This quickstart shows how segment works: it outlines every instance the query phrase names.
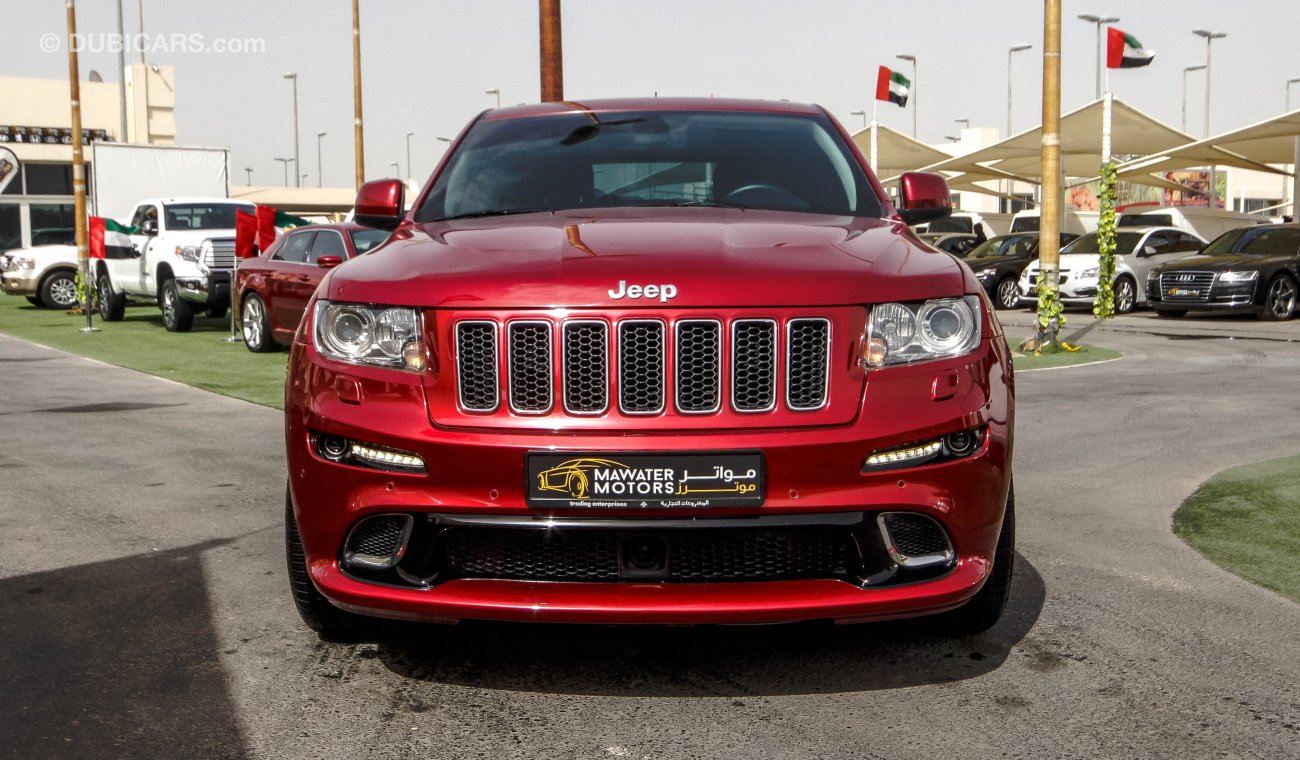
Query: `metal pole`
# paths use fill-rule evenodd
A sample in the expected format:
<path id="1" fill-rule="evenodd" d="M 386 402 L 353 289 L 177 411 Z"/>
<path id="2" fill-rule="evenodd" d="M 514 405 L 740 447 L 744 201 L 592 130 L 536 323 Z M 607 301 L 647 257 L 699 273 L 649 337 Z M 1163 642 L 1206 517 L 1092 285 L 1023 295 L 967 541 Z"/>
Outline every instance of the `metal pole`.
<path id="1" fill-rule="evenodd" d="M 250 167 L 244 167 L 247 174 L 246 183 L 247 185 L 251 186 L 251 180 L 253 169 Z"/>
<path id="2" fill-rule="evenodd" d="M 408 132 L 406 135 L 406 168 L 407 180 L 409 181 L 412 175 L 411 166 L 410 139 L 414 134 L 414 132 Z"/>
<path id="3" fill-rule="evenodd" d="M 79 84 L 79 71 L 76 41 L 76 14 L 74 0 L 66 0 L 69 61 L 69 75 L 73 161 L 74 219 L 78 264 L 81 271 L 85 297 L 81 305 L 86 317 L 86 325 L 81 332 L 95 332 L 91 307 L 91 286 L 86 211 L 86 188 L 82 138 L 82 125 Z"/>
<path id="4" fill-rule="evenodd" d="M 1292 166 L 1293 175 L 1292 183 L 1296 185 L 1291 198 L 1292 202 L 1292 219 L 1298 218 L 1295 201 L 1296 197 L 1295 191 L 1300 191 L 1300 172 L 1296 172 L 1300 165 L 1300 135 L 1297 135 L 1295 143 L 1295 162 Z M 1300 83 L 1300 77 L 1288 79 L 1285 86 L 1285 100 L 1284 113 L 1290 113 L 1290 93 L 1292 84 Z M 1283 188 L 1281 201 L 1285 203 L 1287 199 L 1287 178 L 1283 177 Z"/>
<path id="5" fill-rule="evenodd" d="M 323 187 L 322 151 L 321 145 L 323 137 L 328 133 L 323 131 L 317 133 L 318 153 L 318 187 Z"/>
<path id="6" fill-rule="evenodd" d="M 295 167 L 295 187 L 301 187 L 301 179 L 298 173 L 300 167 L 299 134 L 298 105 L 298 75 L 292 72 L 284 74 L 284 78 L 292 80 L 293 90 L 293 110 L 294 142 L 294 154 L 293 158 Z"/>
<path id="7" fill-rule="evenodd" d="M 365 174 L 364 167 L 364 141 L 362 111 L 361 53 L 359 19 L 359 0 L 352 0 L 353 65 L 354 85 L 354 142 L 355 164 L 355 183 L 358 188 L 364 183 Z"/>
<path id="8" fill-rule="evenodd" d="M 1205 138 L 1210 137 L 1210 114 L 1211 92 L 1212 62 L 1212 39 L 1227 37 L 1226 33 L 1202 29 L 1194 29 L 1192 33 L 1206 39 L 1207 50 L 1205 67 L 1206 71 L 1204 126 Z M 1209 170 L 1208 207 L 1213 208 L 1217 206 L 1217 182 L 1216 167 L 1211 163 Z"/>
<path id="9" fill-rule="evenodd" d="M 120 115 L 119 133 L 116 139 L 122 143 L 126 142 L 126 105 L 125 80 L 125 61 L 126 41 L 124 31 L 124 21 L 122 0 L 117 0 L 117 29 L 119 40 L 118 60 Z"/>
<path id="10" fill-rule="evenodd" d="M 1095 23 L 1096 33 L 1096 55 L 1095 59 L 1096 77 L 1096 98 L 1101 98 L 1101 39 L 1101 23 L 1098 19 Z M 1107 163 L 1104 159 L 1102 163 Z"/>
<path id="11" fill-rule="evenodd" d="M 1061 34 L 1061 0 L 1045 0 L 1041 166 L 1042 193 L 1040 218 L 1039 253 L 1043 285 L 1040 289 L 1040 304 L 1045 289 L 1056 290 L 1059 286 L 1059 239 L 1062 198 L 1060 153 L 1060 56 Z M 1045 342 L 1056 342 L 1059 324 L 1051 323 L 1046 327 Z"/>
<path id="12" fill-rule="evenodd" d="M 547 102 L 563 100 L 563 74 L 561 22 L 561 0 L 539 0 L 541 100 Z"/>
<path id="13" fill-rule="evenodd" d="M 1182 112 L 1181 131 L 1186 133 L 1187 129 L 1187 73 L 1191 71 L 1201 70 L 1205 68 L 1204 64 L 1198 64 L 1196 65 L 1188 66 L 1183 69 L 1182 90 Z"/>
<path id="14" fill-rule="evenodd" d="M 143 42 L 144 29 L 143 14 L 143 0 L 137 0 L 138 42 Z M 140 64 L 144 65 L 146 63 L 145 58 L 145 45 L 141 44 L 139 46 Z"/>

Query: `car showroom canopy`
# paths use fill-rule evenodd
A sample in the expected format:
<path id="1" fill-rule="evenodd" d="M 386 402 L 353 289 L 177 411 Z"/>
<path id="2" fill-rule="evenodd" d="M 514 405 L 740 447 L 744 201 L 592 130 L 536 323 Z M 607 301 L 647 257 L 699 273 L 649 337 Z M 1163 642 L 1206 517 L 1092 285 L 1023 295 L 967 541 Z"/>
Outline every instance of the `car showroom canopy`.
<path id="1" fill-rule="evenodd" d="M 906 171 L 916 171 L 923 167 L 950 159 L 951 155 L 886 126 L 877 123 L 877 164 L 875 174 L 885 182 Z M 871 157 L 871 128 L 868 127 L 852 135 L 852 139 L 862 154 L 869 162 Z"/>

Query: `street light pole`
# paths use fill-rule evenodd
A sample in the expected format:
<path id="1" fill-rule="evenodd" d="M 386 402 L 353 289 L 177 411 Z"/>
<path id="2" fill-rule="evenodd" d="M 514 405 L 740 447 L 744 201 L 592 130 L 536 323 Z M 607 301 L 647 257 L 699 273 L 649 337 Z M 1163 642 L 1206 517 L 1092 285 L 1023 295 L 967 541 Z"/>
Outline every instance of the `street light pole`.
<path id="1" fill-rule="evenodd" d="M 867 113 L 863 110 L 858 111 L 852 111 L 850 115 L 857 115 L 862 117 L 863 123 L 863 129 L 866 129 L 867 125 Z"/>
<path id="2" fill-rule="evenodd" d="M 324 131 L 317 132 L 318 154 L 318 187 L 323 187 L 322 154 L 322 138 L 328 133 Z"/>
<path id="3" fill-rule="evenodd" d="M 1282 202 L 1286 201 L 1288 183 L 1292 186 L 1292 219 L 1300 218 L 1300 213 L 1297 213 L 1295 199 L 1300 193 L 1300 177 L 1295 172 L 1296 166 L 1300 164 L 1300 134 L 1295 139 L 1294 162 L 1292 167 L 1294 173 L 1290 184 L 1284 175 L 1283 182 Z M 1300 83 L 1300 76 L 1286 80 L 1285 114 L 1290 112 L 1290 91 L 1293 84 Z"/>
<path id="4" fill-rule="evenodd" d="M 495 95 L 496 99 L 496 108 L 500 108 L 500 88 L 493 88 L 485 91 L 485 94 L 491 95 Z"/>
<path id="5" fill-rule="evenodd" d="M 291 72 L 284 74 L 284 78 L 292 81 L 293 91 L 294 157 L 295 167 L 300 167 L 299 156 L 299 135 L 298 112 L 298 90 L 297 85 L 298 81 L 296 73 Z M 296 186 L 301 187 L 301 179 L 297 179 Z M 297 177 L 296 171 L 294 176 Z"/>
<path id="6" fill-rule="evenodd" d="M 288 164 L 295 159 L 289 158 L 284 158 L 276 157 L 274 160 L 282 163 L 284 170 L 284 186 L 288 188 Z"/>
<path id="7" fill-rule="evenodd" d="M 912 138 L 917 139 L 917 112 L 918 108 L 917 95 L 917 63 L 915 55 L 905 54 L 897 54 L 896 58 L 912 62 L 912 77 L 909 97 L 912 107 L 912 119 L 913 123 Z"/>
<path id="8" fill-rule="evenodd" d="M 415 133 L 413 132 L 406 132 L 406 169 L 408 182 L 412 177 L 411 165 L 410 139 Z"/>
<path id="9" fill-rule="evenodd" d="M 1201 70 L 1206 68 L 1204 64 L 1198 64 L 1196 65 L 1188 66 L 1183 69 L 1182 82 L 1182 104 L 1181 131 L 1186 133 L 1187 129 L 1187 73 L 1192 71 Z"/>
<path id="10" fill-rule="evenodd" d="M 390 163 L 390 165 L 393 169 L 394 175 L 400 178 L 400 163 L 395 161 Z"/>
<path id="11" fill-rule="evenodd" d="M 1212 40 L 1227 37 L 1226 33 L 1202 29 L 1195 29 L 1192 34 L 1205 38 L 1207 47 L 1206 61 L 1205 90 L 1204 135 L 1207 139 L 1210 135 L 1211 76 L 1212 72 Z M 1209 170 L 1208 207 L 1213 208 L 1217 206 L 1217 178 L 1215 165 L 1211 165 Z"/>
<path id="12" fill-rule="evenodd" d="M 1012 57 L 1013 53 L 1031 49 L 1033 44 L 1024 43 L 1011 46 L 1008 50 L 1007 104 L 1007 124 L 1006 137 L 1010 137 L 1012 132 Z"/>
<path id="13" fill-rule="evenodd" d="M 1102 92 L 1101 82 L 1102 78 L 1102 55 L 1101 26 L 1107 24 L 1115 23 L 1121 20 L 1117 17 L 1102 16 L 1091 14 L 1079 14 L 1077 18 L 1096 25 L 1096 98 L 1100 99 Z"/>
<path id="14" fill-rule="evenodd" d="M 243 167 L 246 172 L 246 184 L 251 187 L 251 180 L 253 171 L 252 167 Z"/>
<path id="15" fill-rule="evenodd" d="M 365 182 L 364 159 L 364 141 L 361 72 L 361 53 L 359 23 L 359 0 L 352 0 L 353 73 L 354 81 L 354 145 L 355 167 L 355 186 L 359 188 Z"/>

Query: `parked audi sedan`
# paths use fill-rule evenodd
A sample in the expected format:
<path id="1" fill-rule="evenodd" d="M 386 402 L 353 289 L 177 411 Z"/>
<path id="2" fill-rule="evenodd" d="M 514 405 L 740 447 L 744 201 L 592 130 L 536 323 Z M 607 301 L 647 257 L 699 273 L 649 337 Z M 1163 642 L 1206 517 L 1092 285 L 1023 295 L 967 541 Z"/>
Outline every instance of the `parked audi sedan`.
<path id="1" fill-rule="evenodd" d="M 252 352 L 266 352 L 291 343 L 307 304 L 324 275 L 330 269 L 373 248 L 388 238 L 387 232 L 350 223 L 304 226 L 282 236 L 261 255 L 241 262 L 237 270 L 234 298 L 240 309 L 243 340 Z"/>
<path id="2" fill-rule="evenodd" d="M 1218 237 L 1195 256 L 1155 268 L 1146 282 L 1147 295 L 1159 317 L 1183 317 L 1188 311 L 1253 312 L 1262 320 L 1278 321 L 1290 319 L 1296 313 L 1298 284 L 1300 280 L 1300 224 L 1245 227 L 1229 231 Z"/>
<path id="3" fill-rule="evenodd" d="M 972 270 L 997 309 L 1015 308 L 1019 303 L 1019 291 L 1017 280 L 1024 269 L 1037 255 L 1039 240 L 1039 232 L 1027 232 L 998 236 L 985 241 L 969 253 L 963 260 Z M 1071 233 L 1060 233 L 1060 245 L 1064 247 L 1079 236 Z"/>
<path id="4" fill-rule="evenodd" d="M 1145 291 L 1141 286 L 1153 268 L 1192 255 L 1205 245 L 1205 241 L 1197 235 L 1172 227 L 1146 227 L 1142 228 L 1121 228 L 1116 234 L 1114 294 L 1115 313 L 1126 314 L 1145 301 Z M 1067 306 L 1091 306 L 1098 292 L 1100 259 L 1097 234 L 1093 232 L 1080 237 L 1061 250 L 1059 267 L 1060 301 Z M 1019 282 L 1022 304 L 1031 306 L 1037 303 L 1037 280 L 1040 262 L 1035 258 L 1026 268 Z"/>

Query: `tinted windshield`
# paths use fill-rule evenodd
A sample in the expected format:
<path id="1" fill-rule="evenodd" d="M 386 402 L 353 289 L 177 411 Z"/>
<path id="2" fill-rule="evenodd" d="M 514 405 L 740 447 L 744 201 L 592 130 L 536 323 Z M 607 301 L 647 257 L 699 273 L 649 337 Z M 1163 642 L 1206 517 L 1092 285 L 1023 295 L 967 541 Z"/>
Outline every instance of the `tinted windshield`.
<path id="1" fill-rule="evenodd" d="M 714 112 L 605 112 L 551 115 L 476 122 L 438 177 L 415 219 L 426 222 L 451 217 L 538 210 L 663 205 L 730 205 L 754 208 L 879 217 L 880 208 L 863 171 L 825 117 L 762 113 Z"/>
<path id="2" fill-rule="evenodd" d="M 973 220 L 968 217 L 948 217 L 931 221 L 927 231 L 932 233 L 939 232 L 952 232 L 973 233 Z"/>
<path id="3" fill-rule="evenodd" d="M 1078 238 L 1060 250 L 1062 254 L 1098 254 L 1097 233 L 1089 233 Z M 1123 232 L 1116 235 L 1115 255 L 1126 255 L 1132 253 L 1142 237 L 1142 233 Z"/>
<path id="4" fill-rule="evenodd" d="M 976 247 L 969 255 L 970 258 L 999 256 L 1006 256 L 1010 257 L 1031 255 L 1036 248 L 1038 239 L 1037 235 L 1006 235 L 992 238 Z"/>
<path id="5" fill-rule="evenodd" d="M 1121 215 L 1117 222 L 1117 226 L 1122 227 L 1151 226 L 1169 226 L 1173 225 L 1172 215 L 1167 213 L 1158 214 L 1156 213 L 1127 213 Z"/>
<path id="6" fill-rule="evenodd" d="M 235 228 L 235 211 L 239 209 L 252 214 L 252 206 L 229 203 L 199 203 L 194 204 L 173 204 L 165 206 L 165 230 L 182 230 L 189 229 L 200 230 L 231 229 Z"/>
<path id="7" fill-rule="evenodd" d="M 1292 227 L 1252 226 L 1229 231 L 1217 238 L 1200 252 L 1207 255 L 1235 254 L 1252 255 L 1275 254 L 1279 253 L 1294 254 L 1300 251 L 1300 229 Z"/>
<path id="8" fill-rule="evenodd" d="M 354 248 L 357 255 L 362 254 L 377 246 L 388 238 L 389 234 L 386 230 L 366 229 L 364 230 L 354 230 L 349 233 Z"/>

